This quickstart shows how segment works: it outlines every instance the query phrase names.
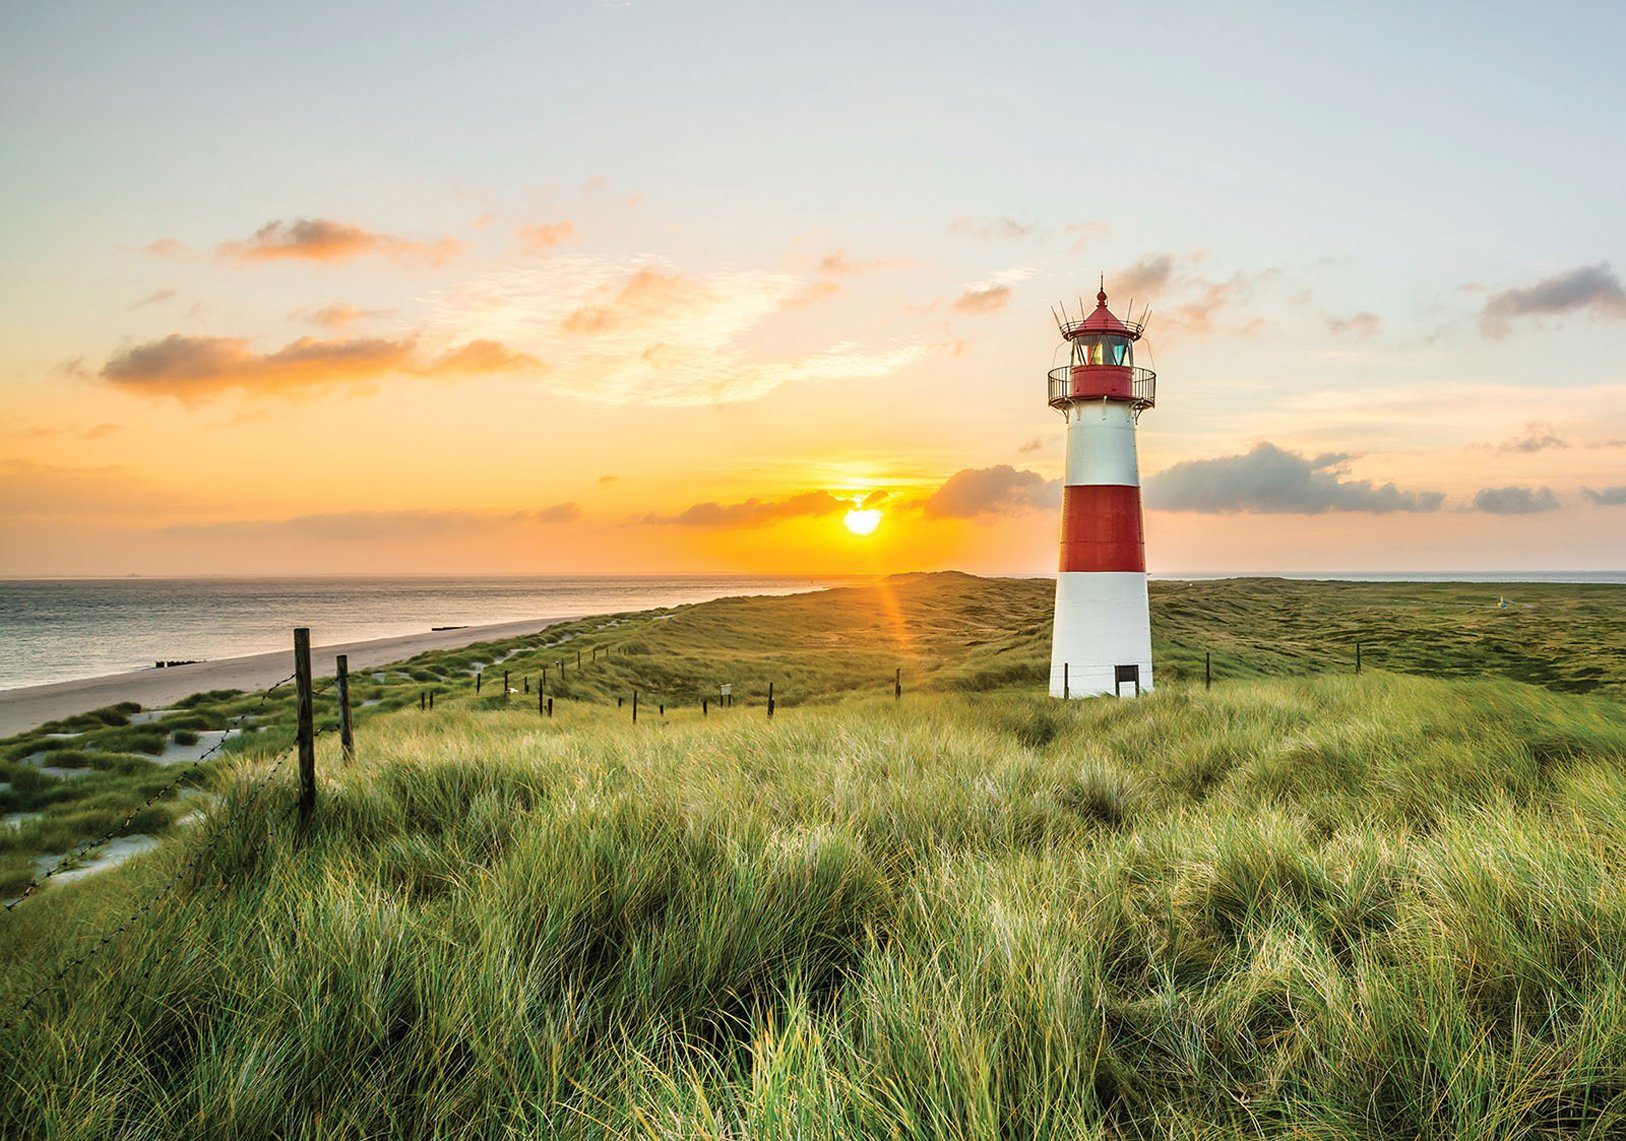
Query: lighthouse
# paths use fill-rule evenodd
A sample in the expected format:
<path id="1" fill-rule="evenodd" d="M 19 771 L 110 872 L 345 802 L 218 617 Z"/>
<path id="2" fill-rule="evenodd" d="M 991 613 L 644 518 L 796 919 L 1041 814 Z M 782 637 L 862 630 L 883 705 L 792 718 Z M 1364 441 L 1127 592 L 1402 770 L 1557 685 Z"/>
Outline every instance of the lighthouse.
<path id="1" fill-rule="evenodd" d="M 1072 320 L 1064 307 L 1057 324 L 1069 348 L 1069 364 L 1048 374 L 1048 403 L 1066 418 L 1067 436 L 1059 568 L 1055 604 L 1049 689 L 1052 697 L 1137 696 L 1153 687 L 1149 613 L 1135 428 L 1140 414 L 1155 404 L 1155 373 L 1134 365 L 1134 350 L 1144 323 L 1119 319 L 1109 310 L 1103 281 L 1095 309 Z"/>

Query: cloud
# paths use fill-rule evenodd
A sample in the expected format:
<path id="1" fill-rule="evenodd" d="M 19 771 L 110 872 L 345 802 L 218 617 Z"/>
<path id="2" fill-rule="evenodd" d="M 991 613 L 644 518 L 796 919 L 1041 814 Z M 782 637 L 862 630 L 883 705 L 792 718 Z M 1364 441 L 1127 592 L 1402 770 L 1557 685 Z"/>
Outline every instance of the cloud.
<path id="1" fill-rule="evenodd" d="M 362 226 L 323 219 L 298 218 L 291 222 L 273 221 L 263 226 L 247 241 L 223 243 L 219 248 L 221 255 L 236 261 L 257 262 L 292 259 L 320 262 L 341 262 L 372 254 L 379 254 L 401 261 L 419 261 L 434 265 L 442 265 L 460 252 L 462 243 L 450 238 L 424 243 L 366 230 Z"/>
<path id="2" fill-rule="evenodd" d="M 1585 497 L 1594 504 L 1604 506 L 1626 506 L 1626 485 L 1616 485 L 1598 490 L 1588 487 L 1583 487 L 1582 492 Z"/>
<path id="3" fill-rule="evenodd" d="M 541 362 L 491 341 L 474 340 L 426 360 L 419 357 L 414 339 L 359 338 L 322 340 L 305 336 L 269 354 L 255 351 L 247 338 L 172 335 L 116 353 L 102 368 L 101 377 L 131 391 L 204 398 L 232 388 L 261 392 L 274 392 L 370 382 L 392 373 L 436 377 L 541 369 Z"/>
<path id="4" fill-rule="evenodd" d="M 1537 513 L 1556 509 L 1559 504 L 1552 490 L 1547 487 L 1536 488 L 1516 485 L 1497 488 L 1480 489 L 1473 498 L 1473 507 L 1478 510 L 1498 515 L 1513 515 Z"/>
<path id="5" fill-rule="evenodd" d="M 1096 238 L 1112 234 L 1112 228 L 1108 223 L 1097 221 L 1088 221 L 1081 223 L 1070 223 L 1063 228 L 1063 235 L 1074 238 L 1070 248 L 1071 253 L 1082 253 Z"/>
<path id="6" fill-rule="evenodd" d="M 1157 292 L 1169 285 L 1174 275 L 1174 260 L 1172 255 L 1164 253 L 1146 256 L 1129 266 L 1107 275 L 1106 284 L 1110 285 L 1113 293 L 1127 297 L 1144 297 Z"/>
<path id="7" fill-rule="evenodd" d="M 467 535 L 538 524 L 553 525 L 580 521 L 583 515 L 577 504 L 568 502 L 533 510 L 491 513 L 459 509 L 436 511 L 416 510 L 335 512 L 310 514 L 284 519 L 230 521 L 200 524 L 185 524 L 166 528 L 164 533 L 181 538 L 229 541 L 259 538 L 299 538 L 330 542 L 369 542 L 382 540 Z"/>
<path id="8" fill-rule="evenodd" d="M 1002 464 L 982 469 L 964 469 L 953 474 L 924 502 L 924 515 L 928 518 L 970 518 L 984 515 L 1015 514 L 1056 506 L 1060 501 L 1060 480 L 1047 480 L 1037 473 Z"/>
<path id="9" fill-rule="evenodd" d="M 614 474 L 606 474 L 600 476 L 597 481 L 598 485 L 602 487 L 608 487 L 620 483 L 620 477 Z"/>
<path id="10" fill-rule="evenodd" d="M 160 289 L 137 301 L 127 307 L 131 311 L 152 305 L 159 304 L 176 296 L 176 289 Z"/>
<path id="11" fill-rule="evenodd" d="M 925 355 L 925 346 L 909 344 L 872 348 L 843 341 L 797 355 L 763 357 L 755 346 L 777 343 L 782 338 L 762 332 L 769 319 L 804 302 L 808 279 L 785 271 L 729 270 L 696 277 L 653 258 L 621 263 L 580 256 L 555 256 L 534 267 L 512 270 L 464 285 L 443 296 L 426 324 L 426 334 L 449 344 L 473 338 L 494 340 L 548 360 L 550 388 L 605 405 L 704 405 L 756 399 L 783 386 L 885 377 Z"/>
<path id="12" fill-rule="evenodd" d="M 1246 454 L 1180 462 L 1145 481 L 1146 503 L 1154 509 L 1203 513 L 1312 514 L 1340 511 L 1383 514 L 1394 512 L 1432 512 L 1440 509 L 1444 494 L 1430 491 L 1413 492 L 1400 490 L 1392 482 L 1377 486 L 1369 480 L 1347 479 L 1342 470 L 1353 457 L 1337 452 L 1308 458 L 1263 441 Z"/>
<path id="13" fill-rule="evenodd" d="M 1037 437 L 1026 442 L 1018 447 L 1018 452 L 1024 454 L 1032 453 L 1042 450 L 1046 444 L 1044 437 Z"/>
<path id="14" fill-rule="evenodd" d="M 1523 317 L 1556 315 L 1590 310 L 1599 316 L 1618 319 L 1626 318 L 1626 290 L 1608 262 L 1578 267 L 1543 279 L 1532 286 L 1502 290 L 1491 295 L 1486 301 L 1480 323 L 1482 332 L 1487 336 L 1500 337 L 1509 333 L 1512 320 Z"/>
<path id="15" fill-rule="evenodd" d="M 155 256 L 172 258 L 186 256 L 189 252 L 185 244 L 172 237 L 165 237 L 156 240 L 141 248 L 141 252 Z"/>
<path id="16" fill-rule="evenodd" d="M 909 259 L 899 258 L 856 261 L 848 257 L 844 250 L 838 249 L 820 259 L 817 268 L 820 273 L 835 276 L 844 276 L 874 271 L 908 266 L 912 264 Z"/>
<path id="17" fill-rule="evenodd" d="M 1496 451 L 1504 453 L 1532 453 L 1554 449 L 1565 449 L 1571 446 L 1570 442 L 1557 434 L 1552 426 L 1533 422 L 1526 424 L 1525 435 L 1510 438 L 1495 446 Z"/>
<path id="18" fill-rule="evenodd" d="M 952 220 L 948 227 L 950 233 L 984 239 L 1014 240 L 1027 237 L 1038 232 L 1037 224 L 1019 222 L 1007 216 L 988 219 L 976 219 L 962 216 Z"/>
<path id="19" fill-rule="evenodd" d="M 365 309 L 346 303 L 336 303 L 324 307 L 297 310 L 289 316 L 294 319 L 303 319 L 324 328 L 337 330 L 346 328 L 353 324 L 374 318 L 390 315 L 390 310 Z"/>
<path id="20" fill-rule="evenodd" d="M 762 526 L 797 517 L 820 517 L 845 512 L 853 508 L 852 500 L 838 498 L 826 491 L 818 490 L 803 493 L 780 500 L 748 499 L 739 503 L 723 504 L 714 501 L 696 504 L 675 515 L 665 516 L 651 514 L 644 517 L 643 522 L 652 524 L 720 528 L 740 528 Z"/>
<path id="21" fill-rule="evenodd" d="M 954 311 L 966 314 L 988 314 L 1000 312 L 1008 307 L 1011 295 L 1011 288 L 1007 285 L 991 285 L 980 289 L 969 286 L 953 304 Z"/>
<path id="22" fill-rule="evenodd" d="M 572 241 L 577 237 L 577 230 L 573 223 L 567 220 L 554 223 L 541 223 L 534 225 L 521 227 L 516 231 L 525 252 L 539 254 L 565 243 Z"/>
<path id="23" fill-rule="evenodd" d="M 1375 314 L 1363 310 L 1354 313 L 1347 317 L 1329 317 L 1326 322 L 1329 332 L 1335 335 L 1347 335 L 1360 339 L 1370 338 L 1380 331 L 1383 320 Z"/>

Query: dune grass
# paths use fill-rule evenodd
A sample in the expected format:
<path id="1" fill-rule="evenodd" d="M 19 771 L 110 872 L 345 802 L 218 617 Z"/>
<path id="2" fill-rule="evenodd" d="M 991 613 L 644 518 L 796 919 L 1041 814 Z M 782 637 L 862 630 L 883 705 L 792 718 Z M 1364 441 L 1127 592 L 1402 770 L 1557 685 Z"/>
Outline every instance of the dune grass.
<path id="1" fill-rule="evenodd" d="M 1031 616 L 1015 608 L 953 620 L 984 588 L 957 602 L 918 599 L 911 691 L 891 701 L 892 617 L 861 634 L 791 598 L 793 658 L 753 640 L 773 620 L 771 602 L 712 604 L 599 629 L 596 622 L 408 667 L 463 686 L 428 715 L 412 705 L 368 720 L 354 766 L 321 739 L 319 809 L 301 828 L 285 775 L 251 795 L 276 727 L 218 778 L 224 804 L 153 854 L 80 885 L 45 892 L 0 921 L 0 1011 L 6 1011 L 184 867 L 174 894 L 0 1035 L 0 1134 L 19 1137 L 326 1136 L 589 1137 L 1611 1137 L 1626 1129 L 1626 707 L 1504 680 L 1437 680 L 1385 672 L 1167 685 L 1143 701 L 1062 703 L 988 682 L 1031 655 Z M 518 697 L 472 696 L 468 671 L 506 651 L 512 678 L 569 648 L 577 695 L 547 720 Z M 702 714 L 679 697 L 712 686 L 717 657 L 747 693 L 772 675 L 792 701 L 770 722 L 756 703 Z M 633 681 L 675 699 L 636 726 L 607 699 Z M 572 642 L 616 632 L 619 655 L 575 674 Z"/>

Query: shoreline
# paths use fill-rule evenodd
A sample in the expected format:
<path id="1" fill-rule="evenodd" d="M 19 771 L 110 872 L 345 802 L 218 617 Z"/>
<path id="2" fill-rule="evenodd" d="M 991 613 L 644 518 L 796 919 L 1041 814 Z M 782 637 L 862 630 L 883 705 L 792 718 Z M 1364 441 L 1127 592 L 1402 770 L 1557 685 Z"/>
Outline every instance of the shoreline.
<path id="1" fill-rule="evenodd" d="M 135 701 L 145 709 L 159 708 L 199 692 L 217 689 L 261 690 L 293 672 L 293 646 L 283 650 L 162 668 L 156 668 L 0 690 L 0 737 L 10 736 L 49 722 L 126 701 Z M 312 668 L 318 678 L 334 673 L 333 656 L 346 653 L 352 672 L 372 668 L 409 658 L 429 650 L 453 649 L 478 642 L 504 639 L 535 633 L 573 617 L 544 617 L 350 642 L 312 645 Z"/>

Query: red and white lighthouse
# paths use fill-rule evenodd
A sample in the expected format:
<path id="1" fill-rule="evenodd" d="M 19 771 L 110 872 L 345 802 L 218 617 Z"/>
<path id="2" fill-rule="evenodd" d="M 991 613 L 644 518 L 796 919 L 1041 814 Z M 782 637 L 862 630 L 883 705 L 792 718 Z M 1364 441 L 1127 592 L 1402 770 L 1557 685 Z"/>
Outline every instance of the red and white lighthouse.
<path id="1" fill-rule="evenodd" d="M 1063 414 L 1068 424 L 1062 524 L 1049 689 L 1052 697 L 1133 696 L 1153 688 L 1151 645 L 1140 490 L 1135 435 L 1139 414 L 1155 404 L 1155 373 L 1134 366 L 1133 354 L 1144 324 L 1119 320 L 1108 308 L 1104 283 L 1094 310 L 1073 321 L 1064 310 L 1058 323 L 1070 350 L 1070 364 L 1048 373 L 1048 403 Z"/>

